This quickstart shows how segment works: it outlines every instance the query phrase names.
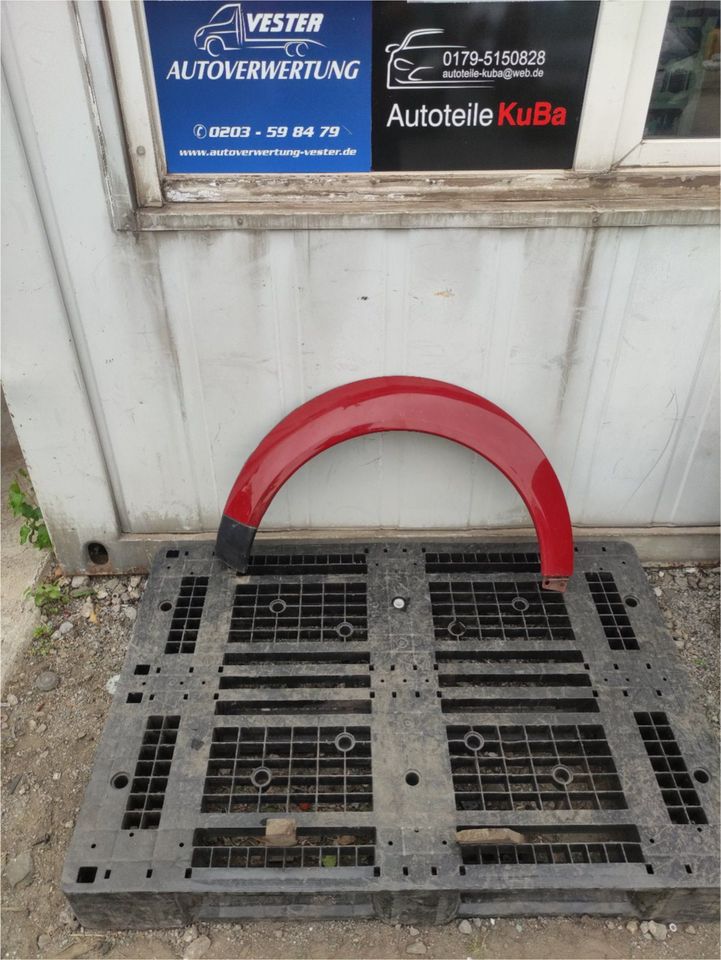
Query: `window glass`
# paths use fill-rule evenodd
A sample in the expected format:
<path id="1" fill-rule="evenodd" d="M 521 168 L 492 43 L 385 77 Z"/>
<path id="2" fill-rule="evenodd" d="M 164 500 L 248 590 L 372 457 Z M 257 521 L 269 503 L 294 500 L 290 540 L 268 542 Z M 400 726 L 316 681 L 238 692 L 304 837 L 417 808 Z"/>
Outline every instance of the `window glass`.
<path id="1" fill-rule="evenodd" d="M 717 0 L 672 0 L 670 7 L 644 133 L 644 138 L 666 138 L 671 137 L 694 138 L 720 137 L 720 109 L 719 80 L 721 73 L 721 57 L 719 35 L 721 3 Z"/>

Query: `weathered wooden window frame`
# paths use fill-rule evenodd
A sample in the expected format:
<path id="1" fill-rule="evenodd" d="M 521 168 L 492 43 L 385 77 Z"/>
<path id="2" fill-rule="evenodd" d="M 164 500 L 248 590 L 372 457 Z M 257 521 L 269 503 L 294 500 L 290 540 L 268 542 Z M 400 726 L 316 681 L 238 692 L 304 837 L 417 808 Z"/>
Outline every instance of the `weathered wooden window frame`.
<path id="1" fill-rule="evenodd" d="M 305 212 L 332 212 L 335 219 L 384 210 L 417 214 L 452 213 L 456 203 L 459 216 L 480 204 L 495 205 L 494 216 L 499 217 L 499 204 L 507 206 L 511 224 L 520 199 L 538 203 L 541 193 L 551 202 L 593 202 L 593 179 L 611 176 L 621 199 L 628 194 L 628 183 L 638 184 L 640 173 L 655 174 L 654 183 L 663 183 L 657 176 L 671 166 L 677 183 L 692 175 L 702 176 L 719 163 L 719 139 L 643 139 L 643 132 L 670 0 L 602 0 L 593 48 L 573 170 L 440 171 L 411 173 L 200 175 L 167 174 L 142 1 L 138 0 L 102 0 L 139 212 L 148 214 L 140 225 L 152 229 L 172 228 L 172 217 L 182 210 L 182 223 L 187 223 L 192 212 L 199 225 L 209 228 L 211 215 L 219 213 L 221 203 L 226 221 L 231 204 L 279 217 L 288 216 L 300 226 Z M 236 225 L 246 225 L 241 216 Z"/>

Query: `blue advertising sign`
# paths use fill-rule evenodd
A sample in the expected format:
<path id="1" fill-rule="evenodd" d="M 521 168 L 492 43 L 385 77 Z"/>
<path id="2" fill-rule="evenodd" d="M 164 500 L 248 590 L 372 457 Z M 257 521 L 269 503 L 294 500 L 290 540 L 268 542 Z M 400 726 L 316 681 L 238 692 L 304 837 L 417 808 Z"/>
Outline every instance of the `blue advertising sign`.
<path id="1" fill-rule="evenodd" d="M 227 3 L 214 0 L 144 0 L 168 173 L 202 174 L 245 173 L 328 173 L 369 171 L 552 168 L 572 168 L 599 5 L 598 0 L 480 0 L 441 2 L 390 0 L 255 0 Z"/>
<path id="2" fill-rule="evenodd" d="M 148 0 L 144 3 L 168 173 L 286 173 L 370 171 L 371 162 L 371 1 L 366 0 L 290 2 L 286 0 L 227 3 L 179 0 Z"/>

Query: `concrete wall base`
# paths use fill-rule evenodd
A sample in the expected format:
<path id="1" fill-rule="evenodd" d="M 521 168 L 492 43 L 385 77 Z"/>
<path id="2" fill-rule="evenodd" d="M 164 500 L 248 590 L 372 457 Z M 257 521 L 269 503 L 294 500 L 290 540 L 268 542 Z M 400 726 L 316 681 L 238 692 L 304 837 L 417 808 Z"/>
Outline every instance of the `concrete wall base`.
<path id="1" fill-rule="evenodd" d="M 574 537 L 578 539 L 618 539 L 632 543 L 643 563 L 682 564 L 688 562 L 718 563 L 720 552 L 720 527 L 574 527 Z M 500 541 L 524 541 L 536 539 L 533 527 L 464 530 L 363 528 L 329 528 L 261 531 L 255 541 L 286 539 L 317 541 L 327 540 L 344 541 L 397 538 L 439 540 Z M 124 535 L 112 543 L 104 543 L 109 555 L 109 562 L 104 565 L 93 564 L 82 550 L 59 551 L 67 573 L 85 572 L 95 574 L 145 572 L 157 551 L 180 540 L 193 541 L 213 540 L 216 533 L 182 534 L 172 535 Z"/>
<path id="2" fill-rule="evenodd" d="M 13 517 L 8 505 L 8 495 L 9 487 L 20 469 L 24 468 L 25 464 L 3 396 L 1 412 L 2 436 L 2 483 L 1 487 L 2 505 L 2 557 L 0 582 L 2 679 L 4 683 L 18 654 L 29 641 L 38 622 L 38 612 L 32 600 L 25 597 L 25 591 L 34 585 L 43 574 L 50 558 L 49 551 L 40 551 L 30 546 L 19 544 L 19 531 L 22 524 L 22 519 Z"/>

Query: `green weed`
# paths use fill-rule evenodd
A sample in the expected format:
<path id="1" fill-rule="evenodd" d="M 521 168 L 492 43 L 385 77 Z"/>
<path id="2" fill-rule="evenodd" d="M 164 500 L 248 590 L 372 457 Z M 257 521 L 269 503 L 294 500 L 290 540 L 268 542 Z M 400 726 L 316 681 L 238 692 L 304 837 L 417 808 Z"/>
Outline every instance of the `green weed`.
<path id="1" fill-rule="evenodd" d="M 28 588 L 25 592 L 25 596 L 32 599 L 37 607 L 41 609 L 47 614 L 52 614 L 57 612 L 68 602 L 69 598 L 68 594 L 56 583 L 42 583 L 33 588 Z"/>
<path id="2" fill-rule="evenodd" d="M 21 481 L 29 481 L 27 472 L 22 468 L 9 488 L 8 497 L 8 504 L 14 516 L 24 518 L 19 533 L 20 544 L 28 543 L 41 550 L 53 548 L 51 539 L 41 511 L 29 489 L 22 486 Z"/>
<path id="3" fill-rule="evenodd" d="M 52 632 L 49 626 L 45 624 L 40 624 L 33 632 L 33 640 L 31 650 L 34 655 L 43 657 L 49 655 L 54 649 L 50 638 Z"/>

